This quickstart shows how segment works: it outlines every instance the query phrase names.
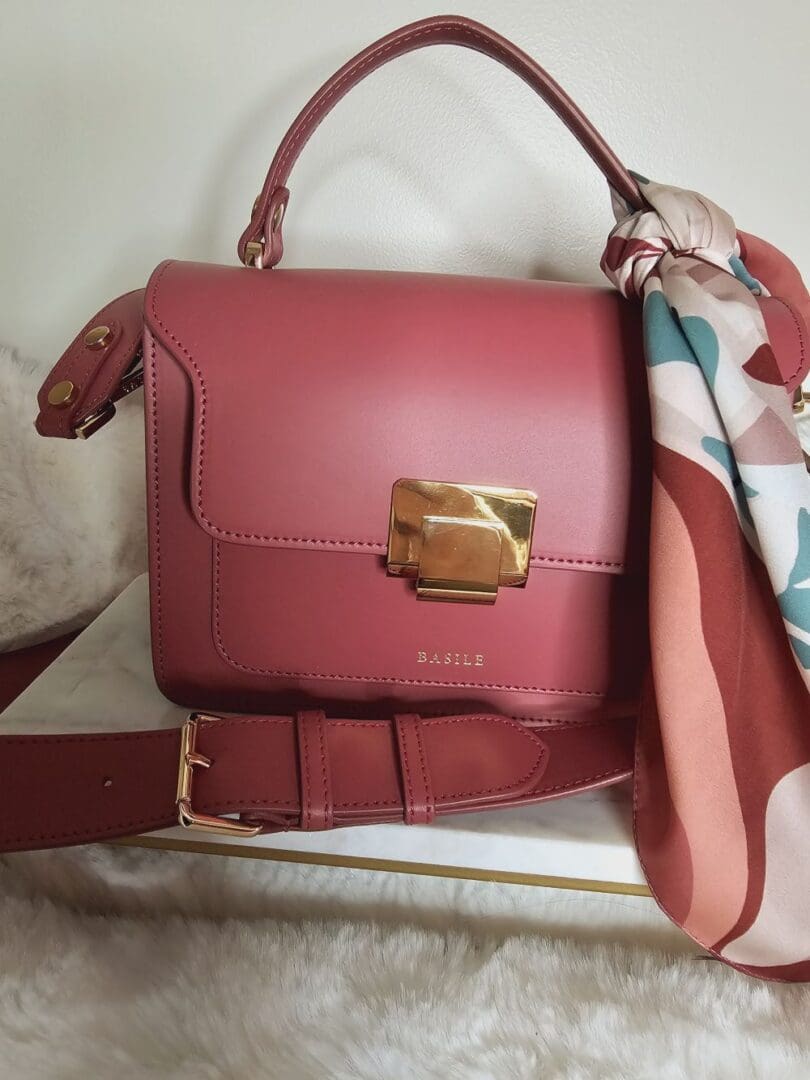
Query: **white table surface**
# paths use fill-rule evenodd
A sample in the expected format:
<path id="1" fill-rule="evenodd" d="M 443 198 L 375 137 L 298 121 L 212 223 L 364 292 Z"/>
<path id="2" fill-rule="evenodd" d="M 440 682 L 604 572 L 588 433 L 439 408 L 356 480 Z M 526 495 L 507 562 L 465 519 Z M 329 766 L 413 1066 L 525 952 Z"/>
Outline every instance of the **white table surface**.
<path id="1" fill-rule="evenodd" d="M 603 790 L 518 809 L 445 817 L 427 828 L 388 824 L 338 829 L 329 832 L 272 834 L 248 839 L 223 838 L 211 845 L 209 838 L 177 827 L 131 841 L 137 844 L 307 862 L 383 869 L 635 894 L 647 893 L 632 841 L 629 787 L 619 785 Z M 161 696 L 153 677 L 149 644 L 147 579 L 143 576 L 135 581 L 0 717 L 0 728 L 6 733 L 117 730 L 178 726 L 188 713 Z"/>

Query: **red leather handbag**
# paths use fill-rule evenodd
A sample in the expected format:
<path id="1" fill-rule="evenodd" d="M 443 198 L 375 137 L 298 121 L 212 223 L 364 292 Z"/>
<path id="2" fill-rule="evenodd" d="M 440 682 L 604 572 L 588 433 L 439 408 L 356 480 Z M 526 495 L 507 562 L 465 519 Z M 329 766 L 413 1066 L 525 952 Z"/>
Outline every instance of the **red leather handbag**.
<path id="1" fill-rule="evenodd" d="M 639 310 L 608 288 L 408 273 L 278 269 L 290 171 L 312 131 L 352 86 L 390 59 L 430 44 L 454 44 L 482 52 L 513 70 L 555 110 L 625 201 L 642 204 L 636 182 L 566 94 L 531 58 L 491 30 L 463 18 L 439 16 L 398 30 L 365 49 L 322 87 L 296 118 L 276 154 L 239 245 L 239 268 L 171 261 L 158 266 L 146 288 L 115 300 L 85 324 L 40 391 L 38 430 L 47 436 L 89 437 L 111 419 L 116 399 L 145 381 L 149 499 L 151 618 L 155 676 L 165 695 L 187 707 L 248 715 L 191 717 L 184 730 L 4 739 L 0 846 L 6 849 L 74 843 L 182 823 L 197 828 L 238 833 L 390 821 L 429 822 L 436 814 L 534 802 L 621 780 L 632 773 L 634 718 L 648 658 L 646 553 L 649 510 L 650 436 Z M 762 308 L 783 372 L 794 372 L 800 345 L 796 324 L 782 301 L 765 299 Z M 48 798 L 30 799 L 31 772 Z"/>

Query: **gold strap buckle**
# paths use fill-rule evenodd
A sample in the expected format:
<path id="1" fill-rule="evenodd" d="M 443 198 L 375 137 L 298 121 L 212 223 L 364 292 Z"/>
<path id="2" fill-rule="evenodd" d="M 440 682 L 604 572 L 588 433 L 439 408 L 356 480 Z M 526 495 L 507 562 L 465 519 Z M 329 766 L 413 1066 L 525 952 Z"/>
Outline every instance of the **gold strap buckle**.
<path id="1" fill-rule="evenodd" d="M 407 479 L 400 479 L 394 486 L 392 495 L 387 566 L 388 574 L 416 578 L 417 599 L 494 604 L 500 586 L 524 586 L 527 580 L 536 507 L 536 495 L 529 490 Z"/>
<path id="2" fill-rule="evenodd" d="M 190 715 L 181 730 L 181 742 L 176 801 L 179 824 L 185 828 L 221 835 L 244 837 L 252 837 L 261 832 L 261 826 L 254 826 L 232 819 L 197 813 L 191 807 L 191 790 L 194 767 L 209 768 L 212 763 L 210 759 L 196 751 L 196 743 L 199 720 L 216 720 L 221 718 L 194 713 Z"/>

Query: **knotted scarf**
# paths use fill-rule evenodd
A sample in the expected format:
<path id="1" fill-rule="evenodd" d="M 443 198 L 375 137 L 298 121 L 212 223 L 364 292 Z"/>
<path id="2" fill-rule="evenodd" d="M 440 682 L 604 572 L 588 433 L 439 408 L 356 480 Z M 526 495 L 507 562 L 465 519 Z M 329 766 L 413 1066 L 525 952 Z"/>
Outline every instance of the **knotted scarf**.
<path id="1" fill-rule="evenodd" d="M 668 915 L 714 955 L 752 975 L 793 981 L 810 979 L 810 479 L 798 438 L 791 400 L 780 376 L 757 299 L 788 280 L 805 309 L 809 300 L 791 263 L 773 248 L 740 234 L 729 215 L 699 194 L 638 179 L 646 207 L 634 212 L 614 195 L 616 221 L 601 268 L 625 296 L 641 299 L 654 446 L 650 566 L 651 675 L 639 722 L 634 805 L 637 849 L 652 892 Z"/>

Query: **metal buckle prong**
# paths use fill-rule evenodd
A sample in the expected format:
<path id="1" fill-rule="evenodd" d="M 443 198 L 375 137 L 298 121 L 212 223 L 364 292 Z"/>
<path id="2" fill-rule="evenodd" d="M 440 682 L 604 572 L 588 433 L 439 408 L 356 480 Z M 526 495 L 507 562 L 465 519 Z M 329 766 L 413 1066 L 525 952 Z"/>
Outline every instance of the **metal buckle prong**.
<path id="1" fill-rule="evenodd" d="M 251 837 L 261 833 L 261 826 L 251 825 L 232 819 L 197 813 L 191 808 L 191 793 L 194 767 L 210 768 L 212 761 L 196 750 L 196 743 L 199 721 L 205 719 L 220 719 L 216 717 L 207 717 L 196 713 L 190 715 L 182 727 L 176 801 L 179 824 L 185 828 L 221 835 Z"/>

